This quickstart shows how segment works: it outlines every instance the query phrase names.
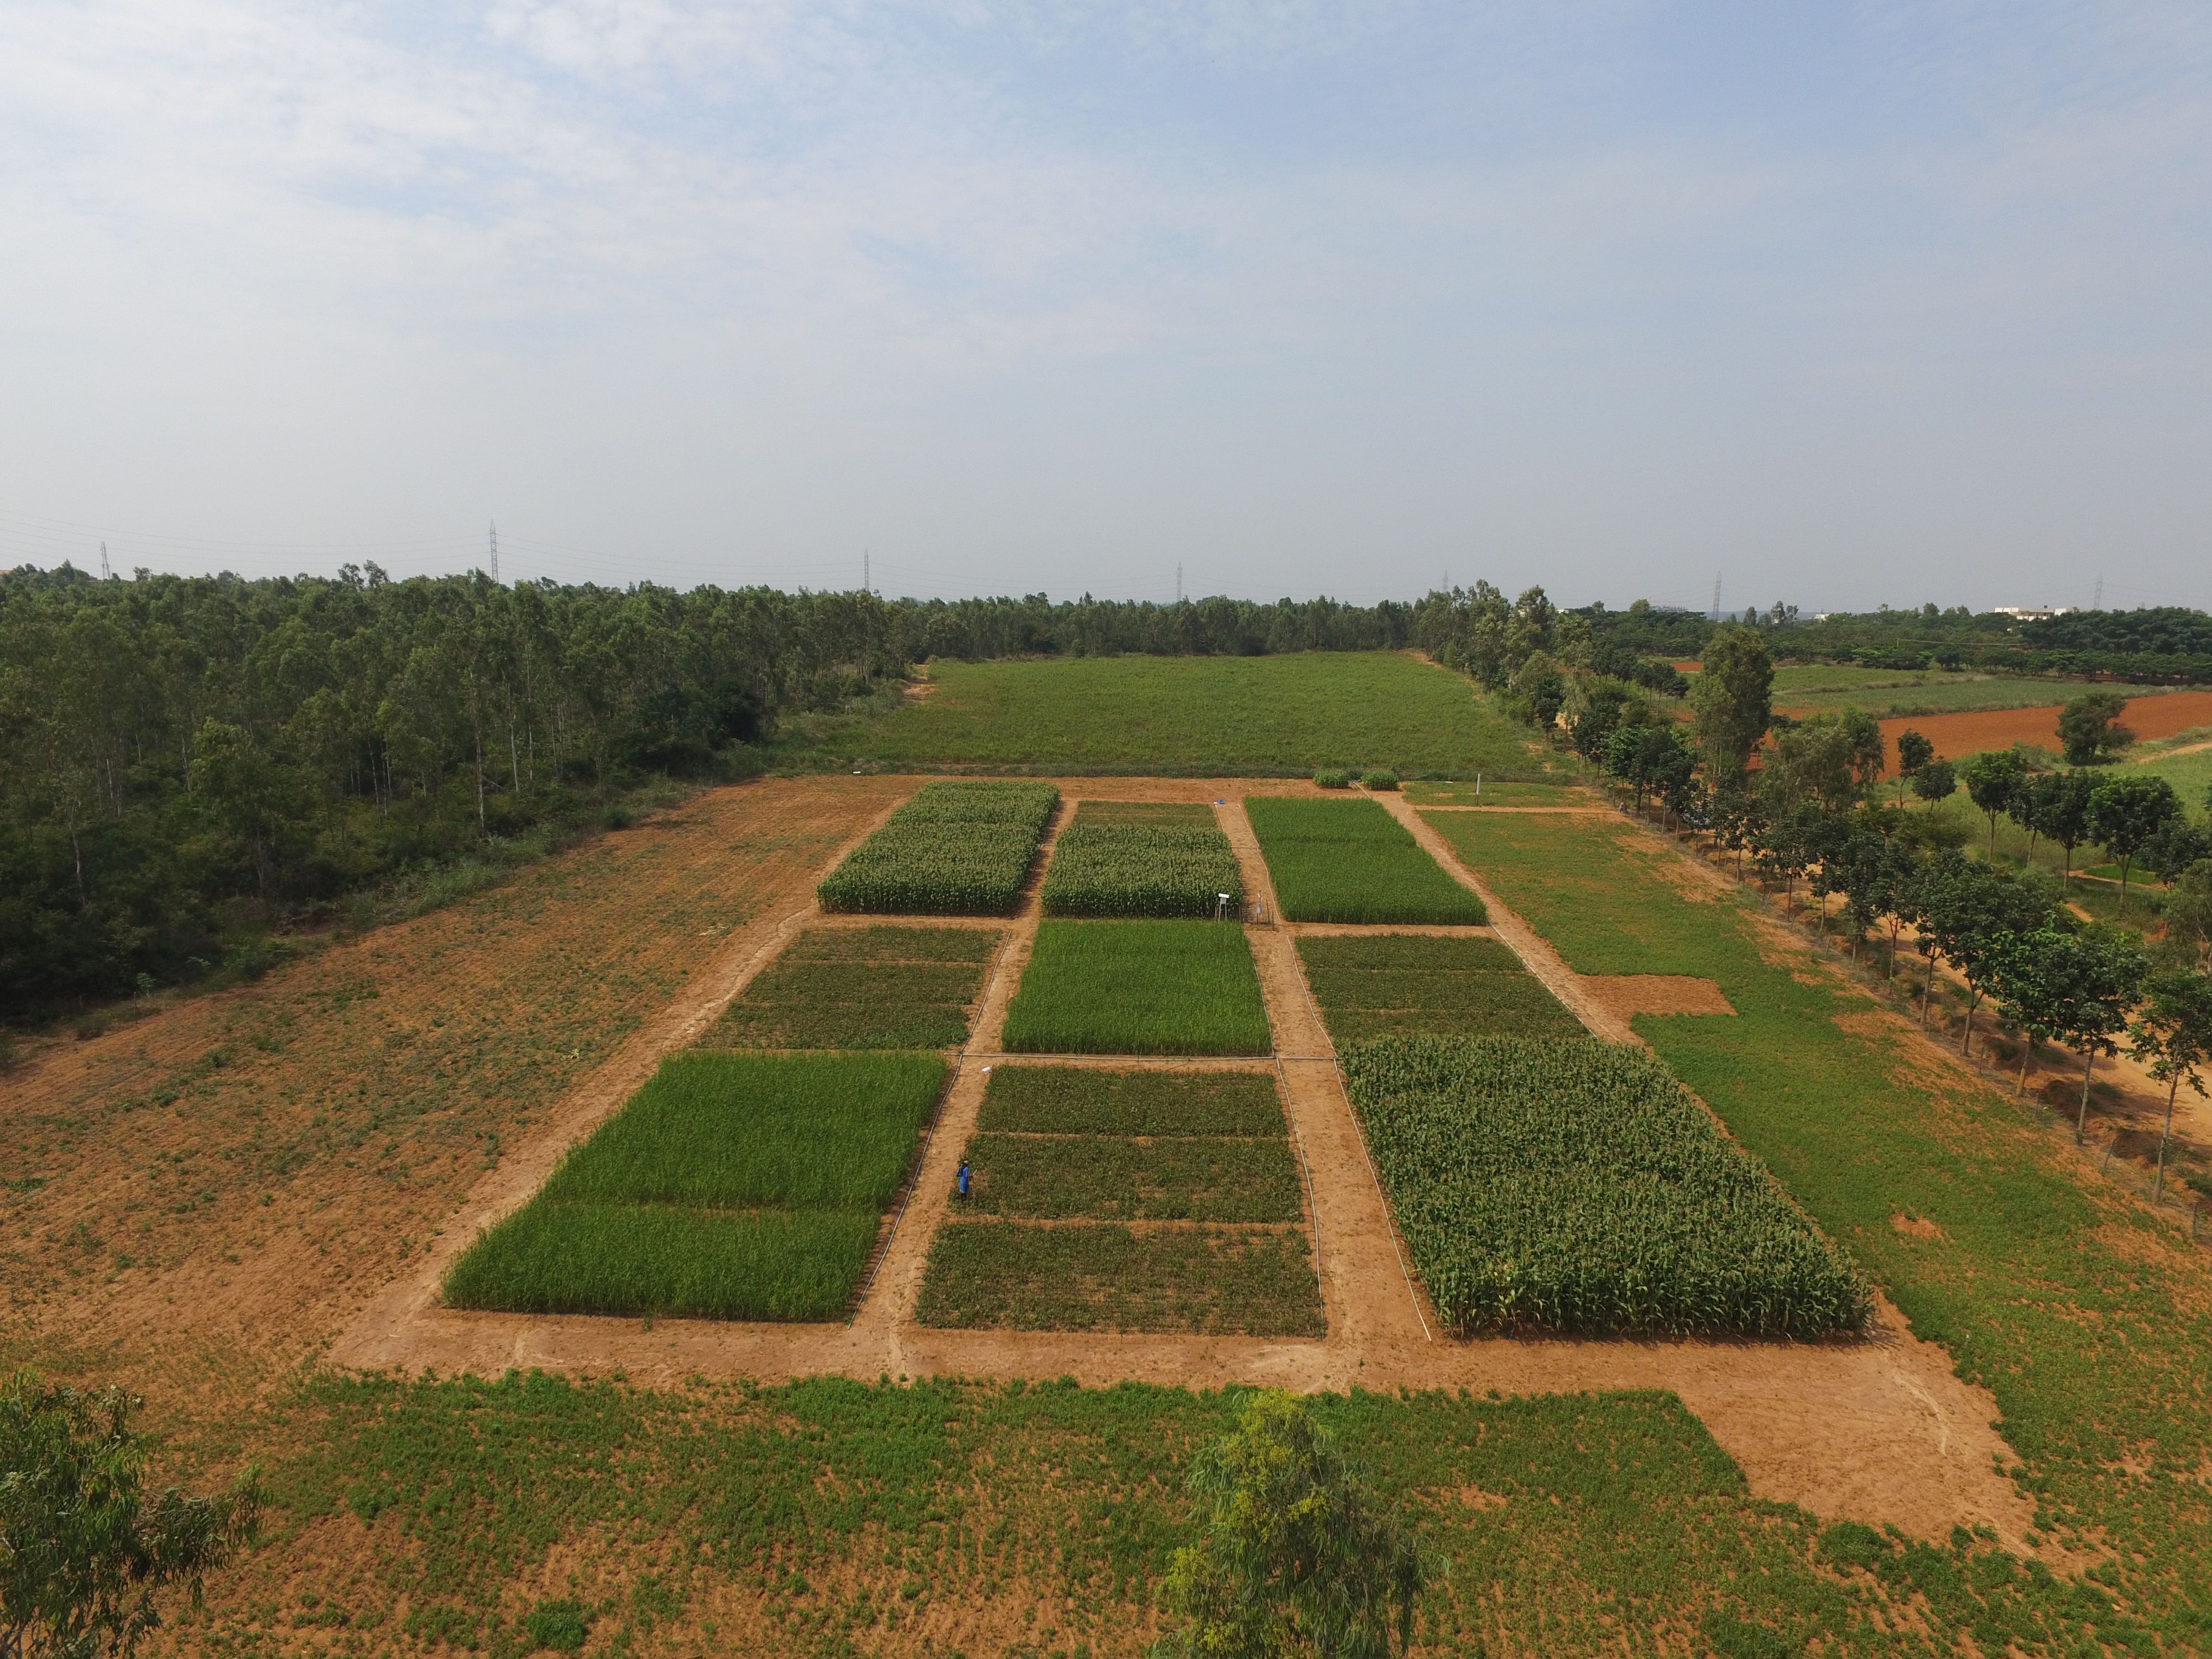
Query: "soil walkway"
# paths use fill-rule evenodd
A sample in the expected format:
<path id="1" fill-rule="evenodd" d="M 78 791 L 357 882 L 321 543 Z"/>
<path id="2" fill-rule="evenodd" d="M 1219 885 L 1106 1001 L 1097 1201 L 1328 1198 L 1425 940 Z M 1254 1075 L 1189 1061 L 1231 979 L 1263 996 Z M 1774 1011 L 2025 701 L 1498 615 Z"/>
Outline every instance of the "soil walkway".
<path id="1" fill-rule="evenodd" d="M 368 1369 L 497 1371 L 509 1366 L 602 1373 L 619 1368 L 644 1382 L 699 1374 L 777 1380 L 807 1375 L 1073 1377 L 1094 1385 L 1129 1379 L 1201 1388 L 1238 1382 L 1315 1389 L 1463 1388 L 1527 1393 L 1646 1388 L 1674 1391 L 1745 1469 L 1755 1495 L 1942 1537 L 1955 1524 L 1988 1524 L 2017 1544 L 2031 1512 L 1992 1464 L 2005 1454 L 1990 1396 L 1960 1382 L 1942 1349 L 1917 1342 L 1886 1304 L 1869 1339 L 1820 1343 L 1455 1339 L 1442 1334 L 1411 1275 L 1286 927 L 1250 927 L 1287 1105 L 1311 1183 L 1312 1218 L 1329 1333 L 1321 1340 L 925 1329 L 912 1320 L 924 1262 L 997 1048 L 999 1030 L 1037 925 L 1034 886 L 986 985 L 974 1030 L 922 1158 L 916 1183 L 857 1316 L 847 1325 L 800 1326 L 472 1314 L 437 1305 L 439 1278 L 477 1230 L 526 1200 L 565 1148 L 619 1103 L 665 1050 L 690 1042 L 815 913 L 809 906 L 743 930 L 676 1007 L 583 1085 L 477 1185 L 432 1252 L 378 1297 L 331 1350 L 335 1364 Z M 1493 931 L 1601 1036 L 1633 1042 L 1620 999 L 1598 995 L 1457 860 L 1407 803 L 1384 798 L 1391 811 L 1491 908 Z M 1240 856 L 1249 890 L 1275 915 L 1272 889 L 1241 804 L 1246 793 L 1307 793 L 1311 787 L 1283 781 L 1079 779 L 1062 782 L 1068 797 L 1090 799 L 1212 800 Z"/>

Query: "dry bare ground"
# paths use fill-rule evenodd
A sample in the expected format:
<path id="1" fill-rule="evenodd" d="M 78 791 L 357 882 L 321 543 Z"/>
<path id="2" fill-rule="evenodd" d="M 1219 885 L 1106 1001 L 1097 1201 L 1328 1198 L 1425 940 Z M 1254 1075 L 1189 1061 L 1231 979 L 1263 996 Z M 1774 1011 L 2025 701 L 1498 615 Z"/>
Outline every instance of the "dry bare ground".
<path id="1" fill-rule="evenodd" d="M 1943 1351 L 1915 1340 L 1886 1305 L 1869 1339 L 1814 1344 L 1492 1339 L 1465 1342 L 1441 1335 L 1406 1262 L 1286 927 L 1250 927 L 1293 1127 L 1307 1170 L 1328 1334 L 1320 1340 L 932 1330 L 912 1322 L 921 1269 L 997 1048 L 997 1034 L 1037 923 L 1034 890 L 986 989 L 972 1039 L 924 1154 L 914 1192 L 856 1317 L 846 1325 L 798 1326 L 481 1315 L 436 1306 L 437 1278 L 477 1226 L 525 1200 L 538 1177 L 489 1170 L 431 1250 L 414 1259 L 340 1338 L 331 1357 L 343 1365 L 495 1371 L 514 1364 L 670 1383 L 692 1375 L 775 1381 L 809 1374 L 1052 1377 L 1217 1386 L 1230 1381 L 1315 1389 L 1464 1386 L 1522 1393 L 1633 1387 L 1674 1389 L 1745 1468 L 1755 1492 L 1826 1515 L 1893 1522 L 1928 1536 L 1979 1522 L 2017 1540 L 2029 1516 L 2013 1485 L 1994 1474 L 1993 1401 L 1958 1381 Z M 1579 975 L 1471 875 L 1408 807 L 1390 805 L 1433 854 L 1491 905 L 1494 931 L 1601 1036 L 1633 1042 L 1627 1018 L 1646 1007 L 1713 1006 L 1717 988 L 1650 975 L 1613 985 Z M 1072 798 L 1212 800 L 1241 858 L 1249 890 L 1275 914 L 1266 869 L 1240 805 L 1247 793 L 1306 793 L 1304 787 L 1226 781 L 1084 779 L 1063 783 Z M 603 1087 L 560 1108 L 514 1156 L 518 1169 L 540 1173 L 612 1099 Z M 713 988 L 725 1000 L 769 957 L 797 915 L 763 918 L 726 951 Z M 702 998 L 679 1021 L 659 1024 L 672 1047 L 719 1006 Z"/>

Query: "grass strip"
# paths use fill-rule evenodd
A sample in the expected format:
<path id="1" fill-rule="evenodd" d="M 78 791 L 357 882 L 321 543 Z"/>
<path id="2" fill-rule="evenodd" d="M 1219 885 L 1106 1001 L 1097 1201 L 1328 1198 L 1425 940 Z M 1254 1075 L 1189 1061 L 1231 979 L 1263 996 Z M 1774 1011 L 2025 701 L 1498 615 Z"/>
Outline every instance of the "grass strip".
<path id="1" fill-rule="evenodd" d="M 993 1070 L 980 1112 L 980 1130 L 1067 1134 L 1283 1136 L 1289 1129 L 1273 1077 L 1253 1073 L 1183 1073 L 1153 1070 L 1112 1071 L 1092 1067 L 1001 1064 Z"/>
<path id="2" fill-rule="evenodd" d="M 1665 1067 L 1636 1048 L 1595 1043 L 1414 1037 L 1357 1045 L 1341 1057 L 1348 1086 L 1417 1265 L 1443 1317 L 1458 1332 L 1534 1327 L 1569 1333 L 1697 1334 L 1807 1337 L 1860 1327 L 1871 1304 L 1850 1258 L 1815 1231 L 1756 1161 L 1730 1145 Z"/>
<path id="3" fill-rule="evenodd" d="M 539 1200 L 489 1230 L 455 1265 L 444 1284 L 448 1304 L 480 1310 L 539 1314 L 589 1314 L 786 1321 L 829 1321 L 845 1313 L 880 1225 L 876 1213 L 849 1211 L 734 1211 Z"/>
<path id="4" fill-rule="evenodd" d="M 1480 901 L 1436 863 L 1383 806 L 1370 799 L 1322 799 L 1252 796 L 1243 804 L 1267 864 L 1283 917 L 1297 922 L 1483 924 L 1488 919 Z"/>
<path id="5" fill-rule="evenodd" d="M 1212 918 L 1226 894 L 1228 917 L 1241 916 L 1245 895 L 1241 871 L 1228 839 L 1218 825 L 1133 821 L 1095 822 L 1081 816 L 1058 839 L 1043 886 L 1041 902 L 1047 915 L 1103 917 Z"/>
<path id="6" fill-rule="evenodd" d="M 1498 807 L 1600 805 L 1600 802 L 1585 791 L 1573 785 L 1500 781 L 1486 778 L 1479 782 L 1468 779 L 1448 783 L 1409 783 L 1404 791 L 1408 800 L 1418 805 L 1470 805 Z"/>
<path id="7" fill-rule="evenodd" d="M 1043 834 L 1058 805 L 1059 791 L 1049 784 L 1005 781 L 927 784 L 818 886 L 817 897 L 825 911 L 894 914 L 996 915 L 1011 911 L 1018 902 Z"/>
<path id="8" fill-rule="evenodd" d="M 895 1197 L 944 1085 L 945 1062 L 935 1054 L 754 1055 L 696 1050 L 672 1055 L 621 1111 L 564 1159 L 542 1191 L 548 1202 L 686 1204 L 708 1208 L 817 1207 L 879 1212 Z"/>
<path id="9" fill-rule="evenodd" d="M 1271 1042 L 1256 968 L 1241 926 L 1200 921 L 1087 921 L 1047 920 L 1040 923 L 1031 957 L 1006 1018 L 1003 1042 L 1009 1052 L 1125 1054 L 1251 1054 L 1270 1052 Z"/>
<path id="10" fill-rule="evenodd" d="M 1964 1376 L 1994 1391 L 2003 1435 L 2022 1460 L 2014 1477 L 2036 1505 L 2034 1539 L 2108 1552 L 2094 1585 L 2062 1577 L 2048 1597 L 2026 1576 L 1943 1592 L 1936 1610 L 1962 1625 L 1986 1597 L 1983 1651 L 2205 1650 L 2212 1643 L 2212 1509 L 2194 1472 L 2212 1460 L 2212 1261 L 2176 1225 L 2094 1178 L 2037 1107 L 1954 1070 L 1815 957 L 1771 945 L 1748 898 L 1691 899 L 1668 877 L 1674 848 L 1626 826 L 1462 813 L 1434 819 L 1471 864 L 1580 971 L 1685 973 L 1715 979 L 1739 1014 L 1734 1020 L 1638 1015 L 1634 1027 L 1879 1280 L 1921 1338 L 1944 1343 Z M 1900 1215 L 1926 1224 L 1900 1231 Z"/>
<path id="11" fill-rule="evenodd" d="M 1175 1229 L 1138 1232 L 1110 1222 L 1041 1227 L 1000 1220 L 941 1225 L 933 1243 L 917 1307 L 917 1322 L 934 1327 L 1320 1337 L 1327 1327 L 1308 1242 L 1302 1232 Z"/>
<path id="12" fill-rule="evenodd" d="M 965 1152 L 975 1176 L 971 1208 L 980 1213 L 1016 1218 L 1228 1222 L 1296 1222 L 1304 1217 L 1299 1170 L 1287 1140 L 1177 1137 L 1153 1140 L 1109 1135 L 1012 1135 L 985 1133 L 973 1136 Z"/>

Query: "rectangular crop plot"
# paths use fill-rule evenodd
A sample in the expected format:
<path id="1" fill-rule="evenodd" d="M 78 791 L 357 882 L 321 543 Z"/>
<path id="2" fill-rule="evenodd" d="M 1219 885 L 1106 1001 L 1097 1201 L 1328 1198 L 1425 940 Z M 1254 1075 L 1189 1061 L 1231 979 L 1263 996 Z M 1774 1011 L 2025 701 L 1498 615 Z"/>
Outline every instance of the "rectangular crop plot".
<path id="1" fill-rule="evenodd" d="M 945 1083 L 946 1064 L 938 1054 L 768 1055 L 696 1050 L 671 1056 L 623 1109 L 568 1155 L 535 1200 L 477 1239 L 448 1273 L 444 1289 L 450 1305 L 526 1312 L 659 1313 L 746 1319 L 828 1318 L 844 1310 L 864 1269 L 881 1217 L 903 1183 Z"/>
<path id="2" fill-rule="evenodd" d="M 929 1326 L 1036 1330 L 1161 1332 L 1225 1334 L 1322 1336 L 1327 1323 L 1308 1242 L 1299 1231 L 1173 1228 L 1138 1231 L 1111 1223 L 1044 1225 L 1000 1221 L 949 1223 L 939 1229 L 917 1307 L 917 1321 Z"/>
<path id="3" fill-rule="evenodd" d="M 1660 1063 L 1638 1049 L 1595 1043 L 1407 1037 L 1354 1046 L 1342 1058 L 1350 1091 L 1414 1259 L 1441 1316 L 1458 1332 L 1534 1328 L 1585 1334 L 1700 1334 L 1802 1338 L 1861 1327 L 1871 1310 L 1867 1289 L 1847 1255 L 1815 1231 L 1758 1162 L 1723 1138 L 1711 1118 Z"/>
<path id="4" fill-rule="evenodd" d="M 974 1172 L 974 1211 L 1015 1218 L 1182 1220 L 1215 1222 L 1298 1222 L 1304 1212 L 1299 1170 L 1287 1140 L 1185 1137 L 1141 1139 L 1115 1135 L 1044 1135 L 977 1133 L 966 1152 Z"/>
<path id="5" fill-rule="evenodd" d="M 803 931 L 780 958 L 753 980 L 700 1041 L 699 1047 L 809 1049 L 953 1048 L 968 1040 L 970 1012 L 1004 933 L 994 928 L 871 927 L 854 929 L 823 928 Z"/>
<path id="6" fill-rule="evenodd" d="M 1015 781 L 963 781 L 927 784 L 817 887 L 817 898 L 825 911 L 925 915 L 1000 915 L 1011 912 L 1018 901 L 1042 836 L 1058 806 L 1059 791 L 1050 784 Z"/>
<path id="7" fill-rule="evenodd" d="M 1000 1065 L 991 1074 L 978 1125 L 983 1132 L 1165 1137 L 1183 1135 L 1285 1136 L 1288 1126 L 1273 1077 L 1253 1073 L 1193 1073 L 1028 1065 Z"/>
<path id="8" fill-rule="evenodd" d="M 1231 846 L 1208 809 L 1201 805 L 1085 802 L 1057 842 L 1042 892 L 1042 905 L 1047 915 L 1103 917 L 1213 918 L 1227 895 L 1226 915 L 1232 919 L 1241 915 L 1244 896 L 1242 875 Z"/>
<path id="9" fill-rule="evenodd" d="M 1031 957 L 1006 1018 L 1002 1046 L 1009 1052 L 1121 1054 L 1250 1054 L 1271 1052 L 1271 1038 L 1254 959 L 1242 927 L 1234 923 L 1046 920 L 1039 927 Z"/>
<path id="10" fill-rule="evenodd" d="M 1585 1036 L 1584 1028 L 1505 945 L 1495 939 L 1415 934 L 1310 936 L 1297 942 L 1309 985 L 1340 1049 L 1373 1037 L 1422 1034 L 1570 1038 Z"/>
<path id="11" fill-rule="evenodd" d="M 1244 805 L 1267 863 L 1283 917 L 1296 921 L 1381 924 L 1448 923 L 1481 924 L 1488 920 L 1480 900 L 1443 870 L 1380 804 L 1368 799 L 1317 799 L 1249 796 Z"/>

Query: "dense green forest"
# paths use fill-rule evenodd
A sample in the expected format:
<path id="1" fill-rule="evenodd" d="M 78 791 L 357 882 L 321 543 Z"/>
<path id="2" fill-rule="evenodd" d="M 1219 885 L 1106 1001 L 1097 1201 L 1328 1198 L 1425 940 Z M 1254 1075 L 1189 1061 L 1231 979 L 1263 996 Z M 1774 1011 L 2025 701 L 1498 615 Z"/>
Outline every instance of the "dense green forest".
<path id="1" fill-rule="evenodd" d="M 891 601 L 872 594 L 495 584 L 481 575 L 390 580 L 372 564 L 326 578 L 172 577 L 101 581 L 73 568 L 0 572 L 0 1012 L 33 1017 L 259 963 L 271 928 L 362 912 L 362 896 L 423 886 L 460 866 L 482 874 L 621 814 L 623 792 L 658 779 L 723 779 L 809 760 L 792 726 L 824 711 L 863 710 L 927 659 L 1035 654 L 1232 654 L 1418 647 L 1491 686 L 1506 686 L 1534 655 L 1669 694 L 1684 689 L 1668 660 L 1699 653 L 1715 626 L 1701 615 L 1649 605 L 1559 611 L 1536 588 L 1511 601 L 1490 584 L 1363 608 L 1324 599 L 1261 604 L 1218 598 L 1163 605 L 1021 598 Z M 2004 662 L 2017 669 L 2212 679 L 2212 620 L 2191 611 L 2095 613 L 2027 625 L 1929 608 L 1804 623 L 1779 605 L 1755 618 L 1778 657 Z"/>

